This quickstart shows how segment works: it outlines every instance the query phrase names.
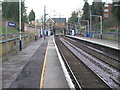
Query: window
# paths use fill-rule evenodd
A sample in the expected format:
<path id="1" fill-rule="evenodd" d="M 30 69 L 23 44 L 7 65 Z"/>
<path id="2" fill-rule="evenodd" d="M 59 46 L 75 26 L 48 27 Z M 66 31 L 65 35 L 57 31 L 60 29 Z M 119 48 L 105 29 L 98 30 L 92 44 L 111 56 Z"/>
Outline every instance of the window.
<path id="1" fill-rule="evenodd" d="M 108 14 L 104 14 L 104 17 L 108 17 L 109 15 Z"/>
<path id="2" fill-rule="evenodd" d="M 108 7 L 108 4 L 105 4 L 105 7 Z"/>
<path id="3" fill-rule="evenodd" d="M 108 12 L 109 10 L 108 9 L 104 9 L 104 12 Z"/>

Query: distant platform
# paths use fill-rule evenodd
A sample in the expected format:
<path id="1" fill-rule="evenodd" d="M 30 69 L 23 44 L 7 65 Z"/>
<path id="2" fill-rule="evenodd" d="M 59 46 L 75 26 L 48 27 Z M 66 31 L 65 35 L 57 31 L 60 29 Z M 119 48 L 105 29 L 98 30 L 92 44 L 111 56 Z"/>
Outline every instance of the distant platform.
<path id="1" fill-rule="evenodd" d="M 66 36 L 78 39 L 92 43 L 104 46 L 118 50 L 120 50 L 119 46 L 119 42 L 115 41 L 111 41 L 102 39 L 91 38 L 87 37 L 83 37 L 77 36 L 68 35 Z"/>

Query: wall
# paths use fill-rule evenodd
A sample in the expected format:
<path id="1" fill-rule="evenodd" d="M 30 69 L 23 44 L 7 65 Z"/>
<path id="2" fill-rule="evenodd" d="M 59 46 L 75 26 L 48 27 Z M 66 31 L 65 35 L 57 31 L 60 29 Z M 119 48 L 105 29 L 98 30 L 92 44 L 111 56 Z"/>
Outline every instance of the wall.
<path id="1" fill-rule="evenodd" d="M 19 38 L 18 38 L 16 39 L 15 39 L 8 41 L 8 54 L 16 54 L 17 51 L 18 53 L 19 49 Z M 30 35 L 26 35 L 26 36 L 22 38 L 22 44 L 23 48 L 24 48 L 30 44 L 31 42 L 35 41 L 35 38 L 34 34 L 28 34 Z M 2 42 L 1 44 L 0 42 L 0 49 L 1 53 L 0 51 L 0 57 L 4 57 L 2 58 L 3 60 L 5 56 L 6 58 L 6 42 Z"/>
<path id="2" fill-rule="evenodd" d="M 61 22 L 56 22 L 55 25 L 56 28 L 64 28 L 65 30 L 66 26 L 65 23 Z"/>

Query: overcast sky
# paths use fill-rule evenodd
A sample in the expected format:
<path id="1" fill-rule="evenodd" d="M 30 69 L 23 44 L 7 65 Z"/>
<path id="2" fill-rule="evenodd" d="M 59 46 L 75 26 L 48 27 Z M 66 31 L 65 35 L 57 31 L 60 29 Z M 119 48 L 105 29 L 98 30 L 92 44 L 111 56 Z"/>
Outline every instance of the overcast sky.
<path id="1" fill-rule="evenodd" d="M 54 13 L 56 16 L 56 17 L 60 17 L 59 16 L 68 18 L 69 17 L 71 16 L 72 11 L 77 10 L 81 10 L 83 8 L 84 2 L 83 0 L 25 0 L 26 6 L 27 8 L 28 6 L 27 10 L 28 14 L 33 8 L 34 12 L 35 10 L 36 16 L 38 19 L 43 15 L 44 7 L 45 5 L 46 7 L 46 13 L 50 15 L 48 16 L 51 16 L 51 18 L 54 17 Z M 91 2 L 94 0 L 88 0 L 91 5 Z M 110 0 L 103 0 L 106 1 L 112 1 Z M 55 12 L 54 11 L 55 9 Z"/>

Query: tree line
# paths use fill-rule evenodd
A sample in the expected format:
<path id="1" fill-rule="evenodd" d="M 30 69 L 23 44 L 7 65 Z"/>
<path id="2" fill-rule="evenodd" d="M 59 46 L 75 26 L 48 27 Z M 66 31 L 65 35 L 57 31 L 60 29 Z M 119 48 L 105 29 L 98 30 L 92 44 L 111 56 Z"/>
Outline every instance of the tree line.
<path id="1" fill-rule="evenodd" d="M 99 2 L 95 2 L 95 0 L 93 0 L 92 5 L 89 5 L 88 0 L 83 0 L 85 1 L 82 11 L 83 9 L 83 14 L 81 18 L 81 19 L 85 20 L 89 20 L 90 18 L 90 11 L 91 9 L 91 14 L 94 15 L 98 15 L 103 16 L 104 14 L 104 8 L 105 2 L 102 2 L 102 0 L 101 1 L 99 0 Z M 118 2 L 114 2 L 114 0 L 113 0 L 111 13 L 112 13 L 113 16 L 118 19 L 119 22 L 120 20 L 120 11 L 119 13 L 120 9 L 120 6 L 116 6 L 116 5 L 120 5 L 120 1 Z M 71 15 L 71 16 L 68 21 L 69 23 L 73 23 L 78 22 L 78 18 L 80 18 L 78 16 L 79 12 L 77 12 L 73 11 Z M 97 20 L 96 21 L 95 17 L 93 17 L 93 22 L 95 23 Z"/>
<path id="2" fill-rule="evenodd" d="M 3 19 L 7 20 L 11 20 L 17 23 L 19 22 L 19 2 L 2 2 L 2 15 Z M 22 23 L 22 29 L 24 27 L 24 23 L 28 23 L 28 22 L 36 20 L 35 19 L 35 13 L 32 9 L 31 11 L 28 16 L 26 12 L 27 11 L 26 7 L 27 8 L 25 5 L 25 0 L 22 2 L 21 3 L 21 13 L 22 21 L 21 19 Z"/>

